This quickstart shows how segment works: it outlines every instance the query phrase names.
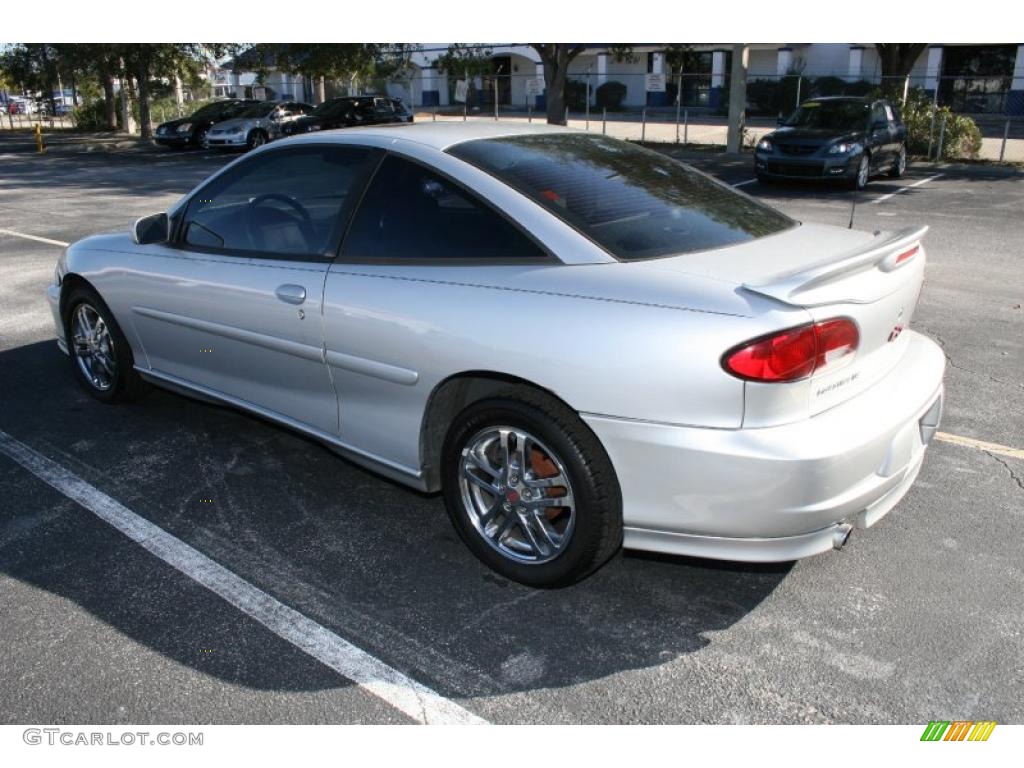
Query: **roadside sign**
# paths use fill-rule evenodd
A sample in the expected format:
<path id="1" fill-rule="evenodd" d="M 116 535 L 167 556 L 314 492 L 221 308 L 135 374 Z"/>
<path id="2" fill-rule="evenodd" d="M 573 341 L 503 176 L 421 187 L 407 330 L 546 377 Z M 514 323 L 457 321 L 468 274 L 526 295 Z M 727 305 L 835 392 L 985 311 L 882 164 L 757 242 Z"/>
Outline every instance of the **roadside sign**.
<path id="1" fill-rule="evenodd" d="M 526 80 L 526 93 L 527 97 L 537 97 L 543 95 L 545 90 L 545 83 L 543 78 L 531 78 Z"/>
<path id="2" fill-rule="evenodd" d="M 646 91 L 651 92 L 666 92 L 666 76 L 661 73 L 648 73 L 646 76 Z"/>
<path id="3" fill-rule="evenodd" d="M 466 80 L 456 80 L 454 100 L 457 102 L 465 103 L 467 99 L 468 85 Z"/>
<path id="4" fill-rule="evenodd" d="M 253 98 L 261 101 L 266 99 L 266 88 L 263 86 L 253 86 Z"/>

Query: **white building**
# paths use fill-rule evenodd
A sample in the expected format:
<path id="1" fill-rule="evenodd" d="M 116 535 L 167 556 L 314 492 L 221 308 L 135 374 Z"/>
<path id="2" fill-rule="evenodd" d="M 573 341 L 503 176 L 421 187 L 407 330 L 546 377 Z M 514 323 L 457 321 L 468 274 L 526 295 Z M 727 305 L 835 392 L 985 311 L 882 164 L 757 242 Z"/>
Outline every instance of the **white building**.
<path id="1" fill-rule="evenodd" d="M 661 106 L 674 103 L 681 83 L 683 106 L 719 108 L 731 65 L 732 43 L 691 44 L 681 71 L 668 65 L 664 45 L 634 44 L 628 58 L 618 58 L 608 45 L 591 45 L 571 63 L 568 80 L 582 84 L 581 93 L 589 92 L 591 106 L 597 106 L 597 89 L 606 82 L 617 81 L 625 87 L 624 107 Z M 910 85 L 934 93 L 938 88 L 941 101 L 960 111 L 1024 114 L 1024 44 L 996 45 L 952 45 L 932 44 L 918 57 L 910 76 Z M 873 43 L 828 44 L 812 43 L 750 44 L 748 80 L 775 80 L 793 73 L 809 79 L 835 77 L 849 83 L 860 81 L 877 84 L 881 81 L 881 61 Z M 495 74 L 475 79 L 479 107 L 492 107 L 496 97 L 499 104 L 515 109 L 543 109 L 545 97 L 528 95 L 543 87 L 543 67 L 538 53 L 529 45 L 481 44 L 489 52 Z M 388 84 L 389 93 L 424 107 L 461 105 L 454 97 L 458 73 L 442 73 L 435 62 L 447 49 L 447 44 L 425 44 L 412 58 L 417 70 L 411 76 Z M 647 75 L 663 75 L 666 91 L 647 90 L 660 79 Z"/>
<path id="2" fill-rule="evenodd" d="M 632 44 L 624 57 L 623 46 L 589 45 L 570 65 L 566 100 L 575 111 L 589 103 L 592 108 L 603 106 L 598 91 L 604 83 L 620 83 L 622 108 L 673 106 L 681 90 L 681 104 L 689 108 L 721 109 L 728 82 L 734 43 L 689 44 L 681 65 L 672 66 L 664 44 Z M 468 97 L 467 109 L 492 110 L 495 102 L 507 110 L 543 110 L 545 106 L 543 67 L 539 54 L 527 44 L 479 44 L 479 50 L 491 60 L 490 73 L 474 78 L 461 101 L 457 91 L 464 74 L 440 71 L 437 61 L 448 51 L 448 43 L 425 43 L 413 54 L 411 70 L 387 83 L 387 93 L 417 107 L 462 107 Z M 1024 44 L 991 45 L 932 44 L 921 53 L 911 70 L 909 86 L 934 94 L 938 90 L 940 102 L 962 112 L 1024 115 Z M 748 83 L 763 80 L 778 82 L 782 77 L 799 75 L 807 88 L 820 78 L 837 78 L 821 88 L 873 84 L 881 82 L 881 64 L 874 43 L 764 43 L 749 45 Z M 255 58 L 244 53 L 210 78 L 217 96 L 284 98 L 313 101 L 314 88 L 308 77 L 275 71 L 272 60 L 265 60 L 262 79 L 250 70 Z"/>

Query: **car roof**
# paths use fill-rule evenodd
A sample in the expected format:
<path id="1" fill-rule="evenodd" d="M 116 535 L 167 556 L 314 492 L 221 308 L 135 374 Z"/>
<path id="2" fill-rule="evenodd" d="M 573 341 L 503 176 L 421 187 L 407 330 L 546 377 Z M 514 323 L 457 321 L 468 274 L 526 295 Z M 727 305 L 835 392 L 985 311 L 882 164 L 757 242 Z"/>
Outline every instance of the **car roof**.
<path id="1" fill-rule="evenodd" d="M 801 103 L 814 102 L 833 102 L 844 101 L 868 104 L 873 103 L 878 100 L 867 97 L 851 96 L 846 96 L 840 95 L 838 96 L 827 96 L 807 99 Z"/>
<path id="2" fill-rule="evenodd" d="M 442 151 L 454 145 L 471 140 L 526 135 L 561 133 L 586 134 L 585 131 L 540 123 L 528 124 L 481 122 L 470 122 L 461 121 L 425 122 L 408 124 L 362 127 L 323 131 L 307 134 L 302 134 L 290 139 L 288 143 L 321 143 L 326 140 L 334 140 L 340 143 L 348 143 L 352 137 L 381 138 L 413 142 Z"/>

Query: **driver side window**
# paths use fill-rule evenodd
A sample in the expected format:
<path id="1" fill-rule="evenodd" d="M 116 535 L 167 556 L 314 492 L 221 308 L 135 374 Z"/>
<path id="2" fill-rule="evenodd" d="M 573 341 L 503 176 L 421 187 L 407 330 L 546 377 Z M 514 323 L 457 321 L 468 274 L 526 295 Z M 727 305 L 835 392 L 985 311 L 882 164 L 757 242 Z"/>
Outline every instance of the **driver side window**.
<path id="1" fill-rule="evenodd" d="M 244 161 L 227 173 L 215 179 L 191 198 L 182 228 L 183 246 L 198 250 L 259 257 L 325 258 L 333 256 L 339 237 L 363 186 L 380 153 L 372 148 L 336 146 L 314 146 L 259 154 Z"/>

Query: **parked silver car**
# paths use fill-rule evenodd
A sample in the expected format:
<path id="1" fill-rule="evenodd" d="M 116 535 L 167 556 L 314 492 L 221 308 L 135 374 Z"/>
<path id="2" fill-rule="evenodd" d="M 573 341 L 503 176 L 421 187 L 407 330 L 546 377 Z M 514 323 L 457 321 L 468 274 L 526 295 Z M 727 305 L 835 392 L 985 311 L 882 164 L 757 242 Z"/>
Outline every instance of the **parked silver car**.
<path id="1" fill-rule="evenodd" d="M 451 520 L 474 554 L 501 574 L 531 585 L 555 585 L 579 579 L 625 547 L 733 560 L 785 561 L 843 546 L 852 528 L 872 526 L 900 500 L 917 475 L 942 411 L 944 357 L 937 344 L 908 329 L 925 274 L 924 228 L 877 234 L 793 221 L 776 210 L 659 153 L 605 137 L 553 127 L 459 122 L 316 132 L 261 149 L 228 165 L 169 210 L 137 221 L 131 234 L 99 235 L 74 243 L 61 257 L 49 295 L 59 340 L 84 390 L 106 403 L 139 394 L 145 381 L 233 405 L 313 436 L 353 460 L 417 490 L 442 491 Z"/>
<path id="2" fill-rule="evenodd" d="M 285 126 L 309 113 L 314 109 L 311 105 L 299 102 L 287 101 L 276 102 L 268 101 L 253 104 L 233 118 L 213 125 L 206 134 L 204 143 L 207 148 L 230 149 L 253 149 L 282 136 Z"/>

